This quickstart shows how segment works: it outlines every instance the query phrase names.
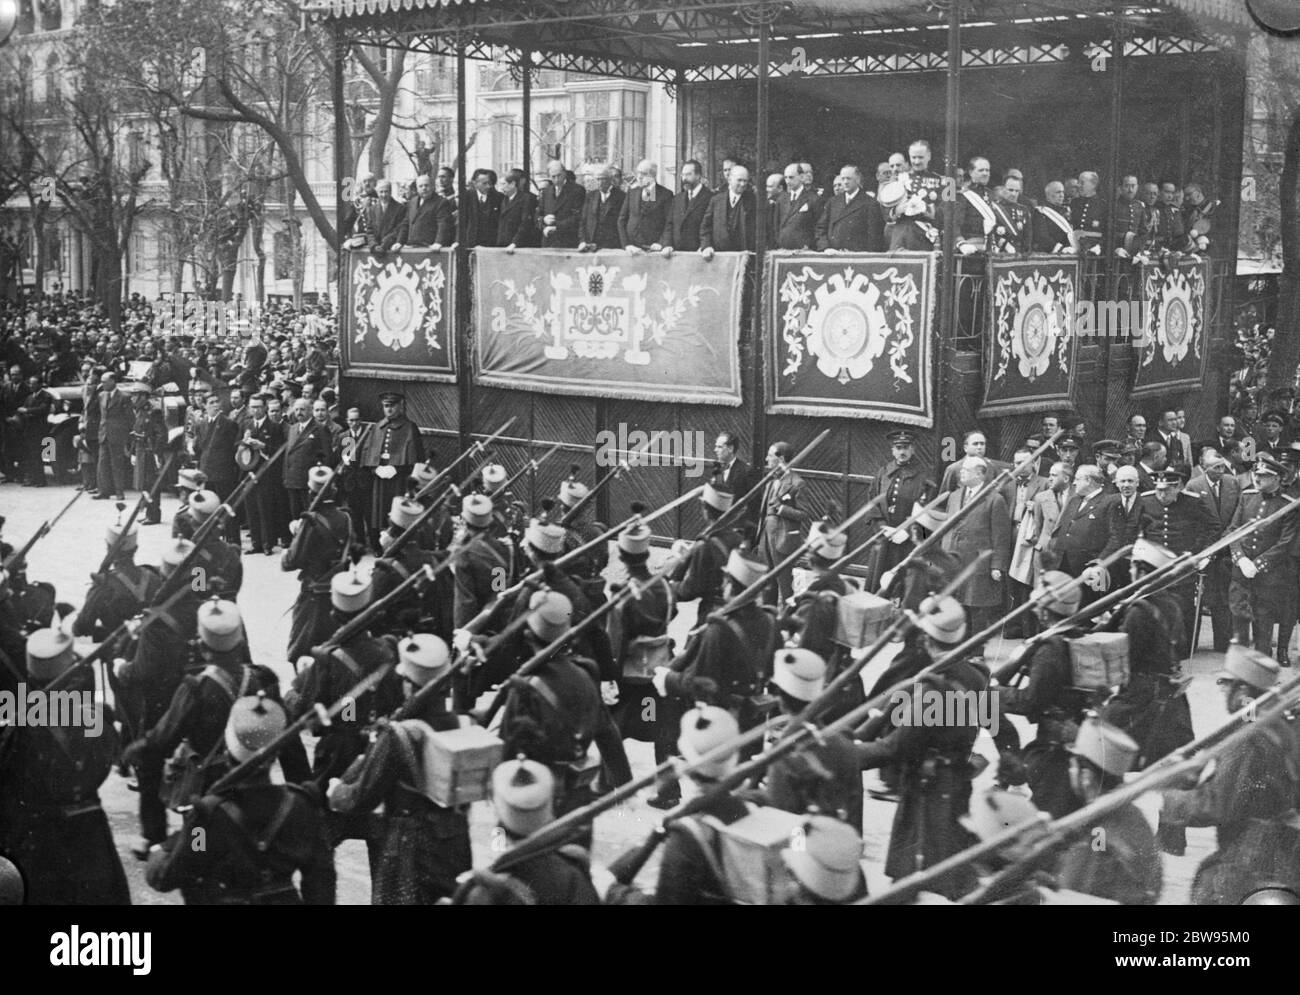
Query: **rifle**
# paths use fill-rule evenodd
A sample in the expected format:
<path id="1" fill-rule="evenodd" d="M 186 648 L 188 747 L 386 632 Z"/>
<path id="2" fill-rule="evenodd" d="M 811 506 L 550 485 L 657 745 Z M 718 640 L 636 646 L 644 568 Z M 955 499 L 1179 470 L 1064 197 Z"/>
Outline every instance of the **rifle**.
<path id="1" fill-rule="evenodd" d="M 935 511 L 939 505 L 947 500 L 950 492 L 942 492 L 924 506 L 916 508 L 897 528 L 901 530 L 907 530 L 916 523 L 926 514 Z M 831 569 L 838 569 L 879 539 L 893 529 L 882 525 L 875 533 L 833 564 Z M 897 571 L 896 567 L 890 578 L 890 584 Z"/>
<path id="2" fill-rule="evenodd" d="M 750 500 L 762 493 L 763 489 L 779 474 L 794 469 L 816 448 L 823 442 L 830 433 L 831 429 L 826 429 L 821 432 L 806 446 L 782 467 L 772 467 L 742 496 L 734 499 L 730 508 L 702 533 L 700 539 L 708 539 L 729 526 L 743 514 L 745 506 Z"/>
<path id="3" fill-rule="evenodd" d="M 632 581 L 575 625 L 571 626 L 566 632 L 538 651 L 516 669 L 514 673 L 502 683 L 496 695 L 484 714 L 482 725 L 486 728 L 504 704 L 512 683 L 525 679 L 541 667 L 554 653 L 614 610 L 630 597 L 652 584 L 670 575 L 680 562 L 670 556 L 665 564 L 642 584 Z M 517 619 L 498 636 L 498 641 L 520 623 Z M 526 615 L 521 617 L 526 621 Z"/>
<path id="4" fill-rule="evenodd" d="M 184 585 L 187 581 L 187 575 L 194 562 L 201 554 L 208 537 L 229 518 L 233 516 L 236 508 L 246 499 L 262 478 L 284 454 L 288 445 L 287 440 L 255 471 L 250 471 L 227 500 L 197 528 L 191 541 L 193 547 L 171 574 L 164 580 L 154 601 L 155 606 L 172 595 L 177 585 Z"/>
<path id="5" fill-rule="evenodd" d="M 0 564 L 0 571 L 10 572 L 16 564 L 20 564 L 35 545 L 54 528 L 65 514 L 70 510 L 72 506 L 85 492 L 78 490 L 54 518 L 44 521 L 22 547 L 16 550 Z"/>
<path id="6" fill-rule="evenodd" d="M 637 464 L 630 461 L 651 446 L 661 435 L 666 434 L 661 430 L 656 430 L 646 442 L 628 452 L 627 457 L 618 461 L 617 466 L 607 472 L 591 489 L 588 494 L 564 514 L 559 521 L 560 525 L 567 526 L 580 515 L 585 508 L 595 499 L 599 492 L 607 487 Z M 577 470 L 576 464 L 573 469 Z"/>
<path id="7" fill-rule="evenodd" d="M 660 825 L 640 847 L 621 858 L 615 876 L 624 883 L 630 882 L 666 837 L 668 825 L 708 804 L 781 756 L 820 738 L 849 729 L 872 709 L 887 701 L 889 695 L 909 684 L 911 680 L 902 682 L 821 729 L 804 717 L 821 710 L 837 688 L 829 686 L 798 716 L 792 719 L 787 728 L 788 734 L 767 750 L 736 770 L 708 792 L 666 813 Z M 653 771 L 622 786 L 581 808 L 568 813 L 534 833 L 491 865 L 493 871 L 505 870 L 555 846 L 571 837 L 577 829 L 661 778 L 678 779 L 701 766 L 725 759 L 761 740 L 768 732 L 763 725 L 758 725 L 685 765 L 669 759 Z M 947 596 L 964 582 L 959 578 L 941 592 L 940 597 Z M 914 624 L 914 618 L 904 616 L 906 625 Z M 980 562 L 990 554 L 985 553 L 976 562 Z"/>
<path id="8" fill-rule="evenodd" d="M 1180 779 L 1186 774 L 1202 769 L 1211 758 L 1235 748 L 1256 732 L 1258 725 L 1279 720 L 1293 702 L 1300 699 L 1300 675 L 1278 686 L 1233 714 L 1220 726 L 1204 737 L 1173 752 L 1140 773 L 1132 780 L 1117 787 L 1079 809 L 1048 824 L 1045 838 L 1035 843 L 1028 853 L 984 882 L 980 887 L 962 898 L 960 904 L 973 905 L 1003 894 L 1009 884 L 1039 866 L 1045 858 L 1066 845 L 1079 834 L 1088 832 L 1098 824 L 1098 820 L 1150 791 Z M 1259 713 L 1259 705 L 1262 701 L 1275 706 L 1262 718 Z"/>
<path id="9" fill-rule="evenodd" d="M 624 529 L 640 521 L 648 523 L 692 499 L 697 498 L 702 491 L 702 486 L 693 489 L 650 512 L 636 513 L 607 529 L 597 536 L 554 561 L 554 566 L 562 568 L 604 543 Z M 460 628 L 474 634 L 488 622 L 498 605 L 515 596 L 526 587 L 540 583 L 544 578 L 544 571 L 538 568 L 496 596 L 475 616 Z"/>
<path id="10" fill-rule="evenodd" d="M 485 439 L 477 440 L 416 493 L 414 500 L 420 501 L 429 494 L 450 475 L 453 470 L 471 456 L 487 452 L 492 443 L 502 436 L 511 425 L 516 421 L 518 416 L 512 416 Z M 463 490 L 475 474 L 471 474 L 457 490 Z"/>
<path id="11" fill-rule="evenodd" d="M 897 575 L 903 571 L 937 543 L 961 520 L 1008 479 L 1021 470 L 1033 465 L 1040 455 L 1065 433 L 1064 429 L 1060 429 L 1035 450 L 1021 463 L 1005 468 L 980 488 L 973 497 L 940 524 L 938 528 L 912 550 L 899 564 L 882 576 L 881 590 L 887 590 Z"/>

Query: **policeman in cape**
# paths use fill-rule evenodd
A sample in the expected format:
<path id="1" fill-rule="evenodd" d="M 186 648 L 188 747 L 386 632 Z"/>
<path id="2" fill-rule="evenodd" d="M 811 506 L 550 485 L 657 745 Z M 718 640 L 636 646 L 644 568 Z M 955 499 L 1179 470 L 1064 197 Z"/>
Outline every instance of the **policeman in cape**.
<path id="1" fill-rule="evenodd" d="M 582 845 L 570 843 L 545 849 L 501 872 L 480 869 L 463 874 L 452 903 L 458 905 L 600 905 L 600 899 L 592 883 L 589 853 Z M 523 840 L 555 821 L 555 777 L 545 765 L 523 757 L 501 763 L 493 773 L 492 792 L 497 824 L 493 831 L 493 851 L 504 856 Z"/>
<path id="2" fill-rule="evenodd" d="M 85 701 L 94 691 L 94 673 L 89 667 L 60 683 L 59 693 L 73 693 L 78 725 L 53 723 L 0 727 L 0 852 L 13 861 L 26 879 L 28 905 L 130 905 L 129 887 L 97 791 L 111 771 L 118 741 L 110 708 L 100 700 Z M 72 637 L 60 629 L 39 629 L 27 637 L 25 649 L 26 683 L 30 691 L 41 692 L 78 663 Z"/>
<path id="3" fill-rule="evenodd" d="M 882 529 L 885 539 L 873 545 L 868 565 L 867 590 L 879 590 L 883 577 L 901 563 L 914 548 L 919 529 L 906 530 L 900 527 L 913 513 L 914 506 L 924 506 L 936 496 L 937 489 L 933 478 L 915 455 L 916 434 L 906 429 L 898 429 L 886 435 L 891 447 L 891 458 L 877 474 L 873 498 L 883 493 L 887 499 L 867 513 L 866 522 Z M 905 577 L 895 577 L 888 591 L 881 593 L 888 597 L 901 598 L 905 607 L 916 608 L 925 593 Z"/>
<path id="4" fill-rule="evenodd" d="M 378 547 L 378 533 L 386 526 L 383 517 L 393 498 L 401 496 L 412 468 L 424 458 L 424 448 L 419 429 L 406 415 L 404 393 L 389 391 L 380 395 L 383 417 L 375 424 L 359 447 L 358 466 L 368 471 L 372 481 L 370 499 L 371 519 L 368 523 L 368 537 L 374 546 Z"/>
<path id="5" fill-rule="evenodd" d="M 126 506 L 119 505 L 118 521 L 108 527 L 105 538 L 108 549 L 114 554 L 106 572 L 92 576 L 92 585 L 73 625 L 73 636 L 90 636 L 94 642 L 102 642 L 106 636 L 152 603 L 161 585 L 161 576 L 155 567 L 135 563 L 134 557 L 138 546 L 138 526 L 133 522 L 128 530 L 122 518 Z"/>
<path id="6" fill-rule="evenodd" d="M 289 660 L 297 660 L 330 634 L 330 582 L 333 576 L 345 568 L 352 539 L 352 524 L 347 511 L 339 506 L 329 494 L 316 502 L 321 492 L 332 485 L 334 473 L 328 467 L 316 466 L 307 471 L 308 491 L 316 505 L 290 524 L 294 536 L 281 561 L 281 568 L 286 571 L 299 570 L 299 593 L 293 605 L 287 655 Z"/>
<path id="7" fill-rule="evenodd" d="M 234 603 L 214 597 L 200 605 L 196 616 L 203 668 L 183 677 L 165 713 L 152 728 L 123 752 L 123 760 L 133 764 L 143 758 L 171 758 L 171 782 L 163 784 L 169 807 L 179 810 L 193 802 L 194 795 L 200 795 L 226 771 L 229 758 L 219 753 L 224 743 L 224 730 L 233 704 L 238 698 L 264 692 L 268 698 L 281 705 L 278 679 L 269 667 L 251 664 L 242 617 Z M 286 781 L 301 782 L 308 778 L 310 770 L 301 740 L 293 739 L 278 756 Z"/>
<path id="8" fill-rule="evenodd" d="M 435 761 L 449 764 L 449 755 L 429 749 L 428 742 L 435 733 L 459 729 L 469 721 L 447 710 L 445 695 L 433 694 L 421 701 L 416 711 L 405 719 L 379 722 L 364 755 L 356 759 L 340 779 L 331 781 L 327 797 L 332 811 L 344 814 L 373 811 L 382 802 L 383 814 L 371 880 L 373 905 L 429 905 L 454 894 L 457 878 L 472 866 L 467 807 L 446 806 L 437 799 L 436 783 L 451 781 L 450 770 L 438 771 Z M 396 669 L 406 700 L 430 682 L 444 676 L 452 665 L 449 646 L 437 636 L 419 632 L 398 641 L 399 662 Z"/>
<path id="9" fill-rule="evenodd" d="M 716 473 L 704 486 L 700 500 L 706 523 L 701 535 L 693 541 L 679 540 L 673 544 L 673 550 L 680 562 L 670 575 L 676 599 L 679 603 L 698 600 L 698 618 L 703 618 L 724 604 L 723 588 L 725 568 L 731 553 L 741 545 L 743 538 L 739 530 L 730 526 L 716 528 L 719 519 L 730 510 L 736 496 L 730 487 L 721 480 L 721 475 Z"/>
<path id="10" fill-rule="evenodd" d="M 499 731 L 508 755 L 524 755 L 547 765 L 557 780 L 556 809 L 559 815 L 590 802 L 598 792 L 596 784 L 599 775 L 604 788 L 616 787 L 631 780 L 631 771 L 620 735 L 602 697 L 601 676 L 594 662 L 570 643 L 556 649 L 531 675 L 510 677 Z M 532 594 L 522 638 L 529 658 L 563 636 L 573 624 L 571 602 L 562 594 L 547 589 Z M 590 755 L 594 743 L 599 757 Z"/>
<path id="11" fill-rule="evenodd" d="M 999 687 L 996 703 L 1002 713 L 1023 715 L 1036 725 L 1036 737 L 1023 751 L 1024 772 L 1036 807 L 1057 819 L 1078 807 L 1078 800 L 1070 786 L 1066 747 L 1073 741 L 1086 710 L 1093 704 L 1092 695 L 1075 687 L 1068 640 L 1083 634 L 1080 629 L 1068 629 L 1037 644 L 1022 665 L 1027 676 L 1022 686 Z M 1043 630 L 1073 615 L 1081 604 L 1081 591 L 1076 585 L 1064 593 L 1051 594 L 1051 589 L 1070 583 L 1072 577 L 1061 571 L 1046 571 L 1040 578 L 1036 590 L 1034 611 Z M 1003 758 L 1010 768 L 1015 768 L 1015 760 Z"/>
<path id="12" fill-rule="evenodd" d="M 605 601 L 605 581 L 602 575 L 609 562 L 607 543 L 602 543 L 578 559 L 569 570 L 594 608 Z M 592 519 L 589 502 L 575 517 L 563 523 L 566 529 L 565 548 L 566 553 L 585 545 L 606 531 L 607 525 Z M 558 503 L 561 510 L 557 521 L 567 516 L 590 495 L 590 488 L 579 479 L 580 468 L 574 463 L 568 476 L 559 486 Z"/>
<path id="13" fill-rule="evenodd" d="M 177 834 L 151 850 L 145 876 L 151 888 L 164 893 L 179 888 L 186 905 L 334 905 L 336 878 L 332 848 L 315 786 L 271 783 L 268 765 L 261 765 L 227 787 L 196 799 Z M 232 765 L 244 762 L 283 733 L 287 725 L 285 709 L 263 692 L 235 700 L 225 724 L 223 744 Z M 300 874 L 300 883 L 295 886 L 294 873 Z"/>
<path id="14" fill-rule="evenodd" d="M 656 667 L 651 678 L 661 695 L 715 704 L 731 712 L 745 731 L 765 720 L 775 703 L 764 692 L 779 635 L 776 619 L 753 598 L 726 614 L 711 612 L 692 633 L 684 650 L 666 667 Z M 747 551 L 734 548 L 726 562 L 722 594 L 725 604 L 765 576 L 768 567 Z"/>

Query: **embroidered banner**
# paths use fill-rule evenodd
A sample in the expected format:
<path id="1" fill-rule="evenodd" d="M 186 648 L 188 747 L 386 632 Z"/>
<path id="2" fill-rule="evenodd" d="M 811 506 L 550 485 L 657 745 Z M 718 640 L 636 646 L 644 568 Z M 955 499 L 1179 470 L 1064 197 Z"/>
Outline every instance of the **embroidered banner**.
<path id="1" fill-rule="evenodd" d="M 1025 414 L 1073 406 L 1078 339 L 1075 326 L 1080 270 L 1078 258 L 1043 255 L 1017 259 L 991 258 L 988 264 L 988 316 L 985 355 L 985 394 L 979 417 Z"/>
<path id="2" fill-rule="evenodd" d="M 933 428 L 931 348 L 937 255 L 855 253 L 823 256 L 770 254 L 765 269 L 765 333 L 768 413 L 869 418 Z"/>
<path id="3" fill-rule="evenodd" d="M 561 250 L 525 250 L 511 254 L 499 249 L 474 250 L 475 382 L 498 387 L 642 400 L 737 405 L 742 404 L 738 344 L 746 253 L 717 253 L 710 261 L 690 252 L 665 259 L 657 254 L 631 255 L 621 251 L 583 253 Z"/>
<path id="4" fill-rule="evenodd" d="M 457 361 L 454 330 L 455 260 L 451 249 L 435 253 L 413 250 L 377 257 L 365 251 L 345 251 L 340 282 L 341 371 L 351 376 L 383 377 L 387 379 L 455 382 Z"/>
<path id="5" fill-rule="evenodd" d="M 1207 353 L 1208 331 L 1207 293 L 1209 284 L 1209 262 L 1184 259 L 1170 264 L 1168 269 L 1158 264 L 1143 264 L 1141 271 L 1141 287 L 1144 316 L 1143 336 L 1134 342 L 1135 378 L 1131 396 L 1135 398 L 1198 388 L 1203 384 Z"/>

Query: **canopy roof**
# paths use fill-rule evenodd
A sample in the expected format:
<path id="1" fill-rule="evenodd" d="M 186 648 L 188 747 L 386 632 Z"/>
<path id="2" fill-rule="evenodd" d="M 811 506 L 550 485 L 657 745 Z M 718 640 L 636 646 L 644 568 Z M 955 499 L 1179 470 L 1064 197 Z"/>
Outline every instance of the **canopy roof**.
<path id="1" fill-rule="evenodd" d="M 349 36 L 368 43 L 450 55 L 462 44 L 470 57 L 492 58 L 502 50 L 529 51 L 534 66 L 676 83 L 749 78 L 756 74 L 758 21 L 768 19 L 771 25 L 772 77 L 931 71 L 947 69 L 947 5 L 929 0 L 672 0 L 304 0 L 304 10 L 339 24 Z M 1120 11 L 1125 25 L 1125 56 L 1187 55 L 1238 45 L 1253 25 L 1241 0 L 1164 0 L 1116 5 L 1105 0 L 971 0 L 962 7 L 963 67 L 1048 64 L 1110 53 L 1115 11 Z"/>

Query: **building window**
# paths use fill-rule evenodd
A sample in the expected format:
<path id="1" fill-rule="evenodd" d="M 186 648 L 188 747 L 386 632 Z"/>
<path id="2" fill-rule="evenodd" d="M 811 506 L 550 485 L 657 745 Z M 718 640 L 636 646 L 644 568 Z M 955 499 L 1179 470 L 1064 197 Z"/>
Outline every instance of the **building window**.
<path id="1" fill-rule="evenodd" d="M 145 153 L 145 137 L 143 133 L 137 130 L 133 130 L 127 135 L 128 169 L 132 176 L 136 176 L 148 168 L 148 162 Z"/>
<path id="2" fill-rule="evenodd" d="M 431 55 L 424 58 L 416 70 L 416 88 L 420 96 L 435 96 L 448 94 L 454 91 L 455 82 L 450 60 L 443 56 Z"/>
<path id="3" fill-rule="evenodd" d="M 446 119 L 440 119 L 432 122 L 428 125 L 429 143 L 429 160 L 434 170 L 441 165 L 451 165 L 456 156 L 456 125 L 454 121 Z"/>
<path id="4" fill-rule="evenodd" d="M 41 25 L 43 30 L 51 31 L 60 29 L 62 25 L 62 6 L 60 0 L 40 0 L 41 18 Z"/>
<path id="5" fill-rule="evenodd" d="M 517 120 L 512 116 L 498 116 L 492 120 L 492 131 L 493 153 L 500 172 L 520 165 L 521 128 Z"/>
<path id="6" fill-rule="evenodd" d="M 61 59 L 57 52 L 51 52 L 46 61 L 45 82 L 45 106 L 52 112 L 57 110 L 61 106 L 62 90 Z"/>
<path id="7" fill-rule="evenodd" d="M 131 262 L 131 273 L 136 274 L 144 274 L 153 269 L 152 260 L 148 258 L 147 254 L 149 242 L 141 231 L 132 232 L 130 240 Z"/>
<path id="8" fill-rule="evenodd" d="M 565 161 L 565 149 L 569 142 L 570 127 L 566 122 L 566 116 L 560 112 L 545 112 L 538 116 L 537 127 L 533 139 L 543 165 L 551 159 Z"/>
<path id="9" fill-rule="evenodd" d="M 583 92 L 574 95 L 574 112 L 579 124 L 582 144 L 580 155 L 584 161 L 610 163 L 628 169 L 645 156 L 646 106 L 646 93 L 635 91 L 615 90 Z"/>

